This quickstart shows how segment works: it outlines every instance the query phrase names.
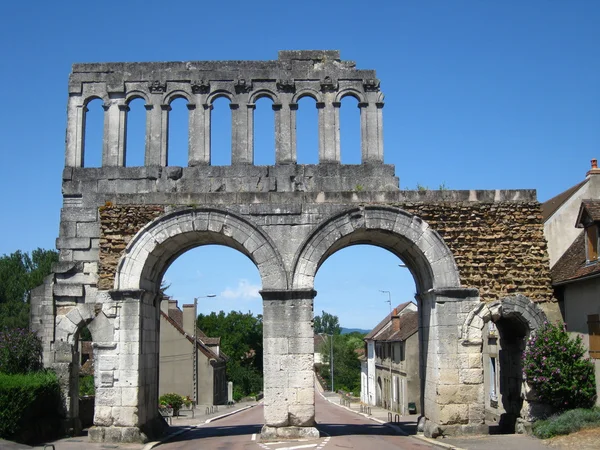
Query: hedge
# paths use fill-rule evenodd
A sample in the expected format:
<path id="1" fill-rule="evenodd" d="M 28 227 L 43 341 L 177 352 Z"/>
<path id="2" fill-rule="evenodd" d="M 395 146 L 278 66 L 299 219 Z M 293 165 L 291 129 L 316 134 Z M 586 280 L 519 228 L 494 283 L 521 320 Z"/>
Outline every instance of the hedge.
<path id="1" fill-rule="evenodd" d="M 61 433 L 62 406 L 61 392 L 58 380 L 55 374 L 51 372 L 35 372 L 37 373 L 8 375 L 0 373 L 0 438 L 6 439 L 29 444 L 56 437 Z"/>

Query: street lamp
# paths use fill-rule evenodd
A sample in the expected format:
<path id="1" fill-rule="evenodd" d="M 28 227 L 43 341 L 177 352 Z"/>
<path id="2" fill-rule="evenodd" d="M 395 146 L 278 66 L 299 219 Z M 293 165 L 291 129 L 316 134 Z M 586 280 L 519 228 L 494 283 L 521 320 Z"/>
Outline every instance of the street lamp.
<path id="1" fill-rule="evenodd" d="M 389 374 L 390 378 L 389 383 L 389 388 L 390 402 L 389 407 L 392 411 L 393 401 L 393 388 L 392 365 L 392 352 L 391 350 L 393 345 L 390 340 L 389 363 Z M 388 293 L 388 298 L 387 302 L 389 303 L 390 311 L 390 321 L 392 321 L 392 309 L 391 292 L 388 290 L 378 290 L 382 293 Z"/>
<path id="2" fill-rule="evenodd" d="M 334 387 L 333 366 L 333 334 L 323 333 L 319 333 L 320 336 L 326 335 L 330 337 L 330 370 L 331 388 L 331 392 L 334 392 Z"/>
<path id="3" fill-rule="evenodd" d="M 214 294 L 208 294 L 208 295 L 196 297 L 194 299 L 194 312 L 193 335 L 193 343 L 192 347 L 193 365 L 193 400 L 196 406 L 198 402 L 197 381 L 198 376 L 197 369 L 197 307 L 198 299 L 207 298 L 213 298 L 217 296 Z"/>

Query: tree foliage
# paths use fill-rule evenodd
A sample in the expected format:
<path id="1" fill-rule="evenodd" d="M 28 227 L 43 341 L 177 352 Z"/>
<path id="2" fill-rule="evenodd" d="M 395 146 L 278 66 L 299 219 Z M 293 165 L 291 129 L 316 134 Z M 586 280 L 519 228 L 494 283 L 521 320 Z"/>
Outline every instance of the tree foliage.
<path id="1" fill-rule="evenodd" d="M 360 380 L 361 366 L 357 350 L 364 347 L 363 339 L 364 335 L 357 332 L 349 334 L 328 336 L 319 347 L 318 351 L 321 353 L 324 364 L 320 368 L 320 373 L 330 387 L 331 386 L 330 373 L 330 365 L 331 345 L 333 339 L 333 358 L 334 386 L 335 390 L 342 390 L 356 394 L 360 392 Z"/>
<path id="2" fill-rule="evenodd" d="M 523 370 L 526 381 L 535 391 L 541 400 L 559 410 L 566 410 L 581 407 L 591 407 L 594 403 L 596 394 L 595 383 L 594 365 L 590 360 L 584 357 L 585 349 L 579 336 L 571 340 L 564 326 L 546 323 L 537 333 L 529 339 L 527 347 L 523 355 Z"/>
<path id="3" fill-rule="evenodd" d="M 42 344 L 38 337 L 33 333 L 26 329 L 13 328 L 15 329 L 8 329 L 0 330 L 0 373 L 12 375 L 15 374 L 25 374 L 43 369 L 42 360 Z"/>
<path id="4" fill-rule="evenodd" d="M 53 263 L 58 261 L 58 253 L 53 250 L 44 250 L 39 248 L 29 253 L 17 251 L 9 255 L 0 256 L 0 328 L 27 328 L 29 313 L 29 294 L 32 289 L 42 284 L 44 277 L 51 273 L 51 267 Z"/>
<path id="5" fill-rule="evenodd" d="M 245 313 L 233 311 L 226 314 L 222 310 L 218 314 L 214 312 L 208 315 L 199 314 L 197 321 L 198 328 L 208 336 L 221 336 L 221 350 L 228 356 L 227 369 L 228 379 L 234 383 L 234 396 L 237 400 L 241 397 L 261 392 L 263 387 L 263 379 L 262 375 L 263 365 L 263 327 L 261 315 L 254 316 L 251 312 Z"/>
<path id="6" fill-rule="evenodd" d="M 339 324 L 339 320 L 337 316 L 328 313 L 323 310 L 321 316 L 314 316 L 314 330 L 315 334 L 328 334 L 339 335 L 341 332 L 341 328 Z"/>

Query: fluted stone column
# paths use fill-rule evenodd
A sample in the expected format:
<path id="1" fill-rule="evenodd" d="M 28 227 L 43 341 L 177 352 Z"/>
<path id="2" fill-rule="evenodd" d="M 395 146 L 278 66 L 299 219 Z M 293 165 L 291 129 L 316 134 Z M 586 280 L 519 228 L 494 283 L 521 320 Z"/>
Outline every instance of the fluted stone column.
<path id="1" fill-rule="evenodd" d="M 195 105 L 188 105 L 189 113 L 189 155 L 188 160 L 189 166 L 206 165 L 210 164 L 210 111 L 213 106 L 205 104 L 204 96 L 196 96 L 197 102 Z"/>
<path id="2" fill-rule="evenodd" d="M 70 96 L 68 103 L 67 123 L 66 144 L 65 167 L 82 167 L 84 164 L 85 126 L 85 119 L 87 108 L 82 102 L 82 97 L 78 96 Z"/>
<path id="3" fill-rule="evenodd" d="M 150 166 L 166 166 L 167 162 L 168 123 L 168 113 L 171 108 L 167 105 L 161 105 L 161 94 L 154 94 L 150 97 L 152 103 L 145 105 L 147 111 L 146 134 L 146 146 L 145 165 Z"/>
<path id="4" fill-rule="evenodd" d="M 361 128 L 361 146 L 362 162 L 383 162 L 383 130 L 381 109 L 384 105 L 377 102 L 377 92 L 368 92 L 366 97 L 370 100 L 366 103 L 359 103 Z"/>
<path id="5" fill-rule="evenodd" d="M 297 290 L 262 290 L 263 304 L 264 396 L 265 425 L 262 431 L 263 438 L 283 438 L 318 437 L 319 433 L 314 426 L 315 405 L 314 400 L 314 340 L 313 317 L 313 299 L 317 292 L 311 289 Z"/>
<path id="6" fill-rule="evenodd" d="M 124 105 L 121 100 L 111 99 L 108 103 L 103 105 L 104 111 L 104 129 L 102 166 L 124 166 L 126 119 L 127 105 Z"/>
<path id="7" fill-rule="evenodd" d="M 248 104 L 242 98 L 238 98 L 239 103 L 230 103 L 230 107 L 232 112 L 232 164 L 253 164 L 253 128 L 252 124 L 254 105 Z"/>
<path id="8" fill-rule="evenodd" d="M 290 96 L 282 95 L 284 101 L 280 104 L 273 104 L 273 109 L 275 112 L 275 130 L 276 164 L 291 164 L 296 163 L 297 159 L 296 148 L 296 113 L 298 106 L 297 104 L 288 102 Z"/>
<path id="9" fill-rule="evenodd" d="M 323 93 L 325 101 L 321 103 L 317 102 L 317 106 L 319 113 L 319 163 L 340 163 L 340 142 L 339 119 L 339 111 L 340 103 L 334 101 L 335 93 L 331 92 Z"/>

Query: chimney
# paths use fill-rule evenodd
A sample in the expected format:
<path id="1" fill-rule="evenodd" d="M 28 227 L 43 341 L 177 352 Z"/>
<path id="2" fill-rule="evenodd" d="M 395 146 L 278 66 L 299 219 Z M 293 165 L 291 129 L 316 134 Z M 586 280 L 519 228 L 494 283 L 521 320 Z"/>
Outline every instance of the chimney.
<path id="1" fill-rule="evenodd" d="M 587 172 L 586 176 L 589 176 L 593 174 L 600 174 L 600 169 L 598 168 L 597 159 L 596 160 L 595 158 L 591 160 L 591 169 Z"/>
<path id="2" fill-rule="evenodd" d="M 400 318 L 398 314 L 397 308 L 394 308 L 391 315 L 392 327 L 393 332 L 395 332 L 399 331 L 400 327 Z"/>
<path id="3" fill-rule="evenodd" d="M 192 337 L 194 333 L 194 329 L 196 321 L 195 315 L 194 304 L 183 304 L 183 330 Z"/>

